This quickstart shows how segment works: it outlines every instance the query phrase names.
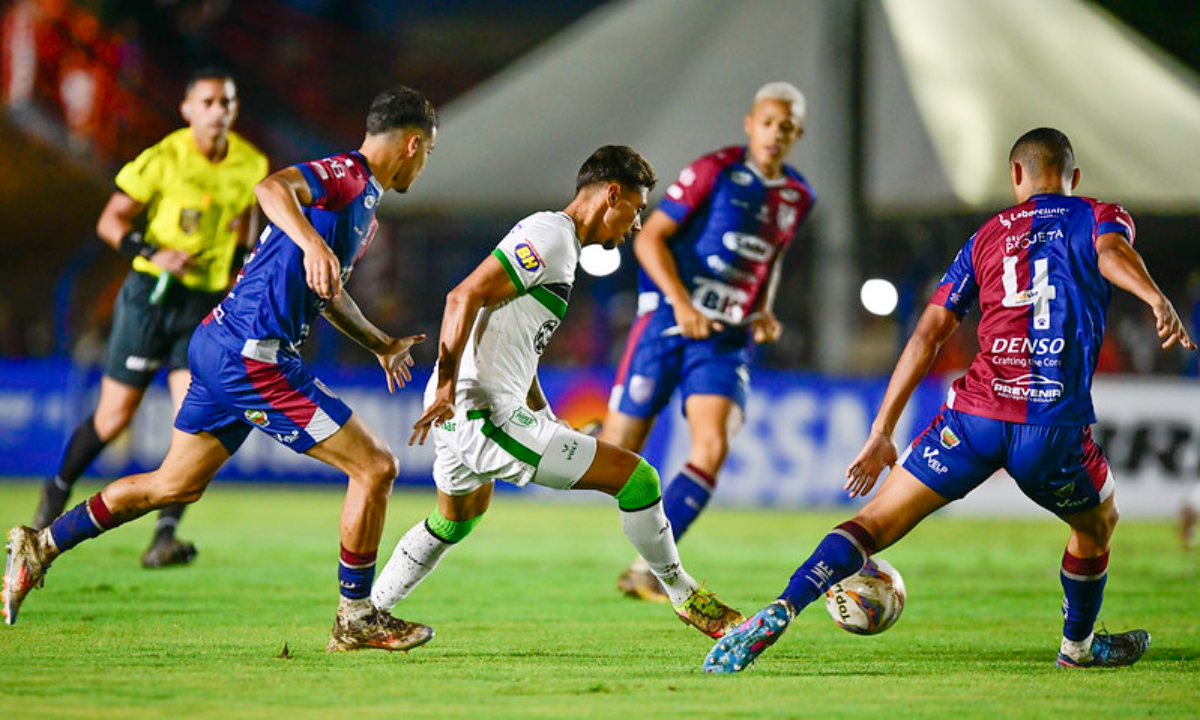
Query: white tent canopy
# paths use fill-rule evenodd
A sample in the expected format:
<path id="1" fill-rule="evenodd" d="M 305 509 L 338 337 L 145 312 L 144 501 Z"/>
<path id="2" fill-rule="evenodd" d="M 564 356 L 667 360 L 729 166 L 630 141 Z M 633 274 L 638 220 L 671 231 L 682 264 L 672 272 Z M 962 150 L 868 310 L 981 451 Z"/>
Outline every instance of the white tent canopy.
<path id="1" fill-rule="evenodd" d="M 1097 9 L 1078 0 L 865 0 L 865 202 L 873 212 L 901 212 L 999 208 L 1008 203 L 1006 153 L 1015 137 L 1040 124 L 1058 127 L 1072 137 L 1085 178 L 1079 192 L 1125 203 L 1135 209 L 1188 210 L 1200 209 L 1200 91 L 1186 70 Z M 768 80 L 787 79 L 805 91 L 810 104 L 807 131 L 790 160 L 810 179 L 823 201 L 842 188 L 849 137 L 845 98 L 850 49 L 836 24 L 845 21 L 843 0 L 621 0 L 600 8 L 444 110 L 437 149 L 423 177 L 403 200 L 393 197 L 384 204 L 385 212 L 426 211 L 533 210 L 567 203 L 578 167 L 595 146 L 610 143 L 631 144 L 658 169 L 662 188 L 685 163 L 716 147 L 745 141 L 740 122 L 757 87 Z"/>

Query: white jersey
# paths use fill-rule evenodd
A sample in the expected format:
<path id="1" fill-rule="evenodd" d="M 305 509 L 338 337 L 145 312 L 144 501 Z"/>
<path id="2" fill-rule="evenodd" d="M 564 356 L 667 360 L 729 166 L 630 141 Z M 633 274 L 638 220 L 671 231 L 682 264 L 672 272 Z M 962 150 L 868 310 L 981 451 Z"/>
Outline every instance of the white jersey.
<path id="1" fill-rule="evenodd" d="M 525 403 L 541 355 L 565 315 L 581 251 L 573 220 L 563 212 L 539 212 L 527 217 L 516 224 L 491 254 L 499 260 L 518 292 L 517 296 L 505 302 L 481 309 L 476 317 L 459 367 L 455 403 L 460 410 L 492 407 L 499 402 Z M 430 402 L 437 384 L 435 372 L 426 389 L 426 400 Z"/>

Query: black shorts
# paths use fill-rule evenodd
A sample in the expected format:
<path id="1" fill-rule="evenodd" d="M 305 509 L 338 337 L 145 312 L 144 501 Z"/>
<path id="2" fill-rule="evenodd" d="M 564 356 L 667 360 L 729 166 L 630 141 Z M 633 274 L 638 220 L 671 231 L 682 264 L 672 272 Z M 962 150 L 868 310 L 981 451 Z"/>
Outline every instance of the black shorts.
<path id="1" fill-rule="evenodd" d="M 188 368 L 187 350 L 191 336 L 196 327 L 223 297 L 223 293 L 207 293 L 189 289 L 173 280 L 159 303 L 151 305 L 150 298 L 157 282 L 157 277 L 137 271 L 130 271 L 123 284 L 115 305 L 112 331 L 109 340 L 105 374 L 126 385 L 143 389 L 151 383 L 158 369 L 166 364 L 170 370 Z"/>

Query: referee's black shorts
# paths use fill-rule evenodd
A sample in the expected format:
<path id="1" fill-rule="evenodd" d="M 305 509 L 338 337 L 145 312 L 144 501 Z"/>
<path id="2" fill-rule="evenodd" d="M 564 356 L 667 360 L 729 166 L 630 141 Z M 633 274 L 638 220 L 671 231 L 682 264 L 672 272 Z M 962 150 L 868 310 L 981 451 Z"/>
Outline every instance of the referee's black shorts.
<path id="1" fill-rule="evenodd" d="M 148 387 L 158 370 L 165 363 L 170 370 L 188 368 L 188 344 L 195 328 L 222 298 L 224 293 L 208 293 L 189 289 L 173 280 L 158 304 L 151 304 L 150 299 L 158 279 L 154 276 L 131 269 L 124 282 L 116 302 L 104 374 L 124 384 L 141 389 Z"/>

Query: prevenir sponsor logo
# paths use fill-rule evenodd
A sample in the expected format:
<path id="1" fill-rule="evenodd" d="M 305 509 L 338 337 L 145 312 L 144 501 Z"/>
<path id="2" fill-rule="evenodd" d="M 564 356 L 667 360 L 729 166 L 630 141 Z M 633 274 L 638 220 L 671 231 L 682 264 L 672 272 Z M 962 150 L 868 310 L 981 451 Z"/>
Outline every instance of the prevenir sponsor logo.
<path id="1" fill-rule="evenodd" d="M 992 381 L 992 390 L 995 395 L 1003 398 L 1044 404 L 1053 402 L 1061 398 L 1064 387 L 1062 383 L 1039 375 L 1027 374 L 1014 379 L 997 378 Z"/>

